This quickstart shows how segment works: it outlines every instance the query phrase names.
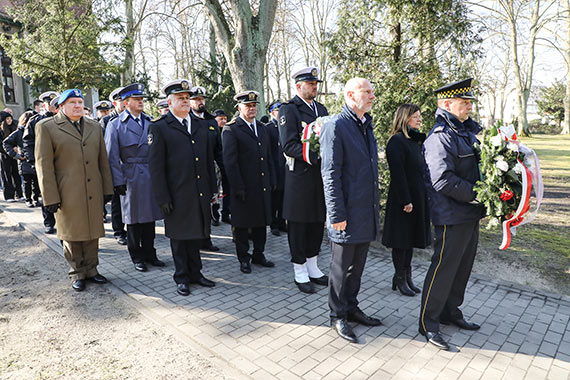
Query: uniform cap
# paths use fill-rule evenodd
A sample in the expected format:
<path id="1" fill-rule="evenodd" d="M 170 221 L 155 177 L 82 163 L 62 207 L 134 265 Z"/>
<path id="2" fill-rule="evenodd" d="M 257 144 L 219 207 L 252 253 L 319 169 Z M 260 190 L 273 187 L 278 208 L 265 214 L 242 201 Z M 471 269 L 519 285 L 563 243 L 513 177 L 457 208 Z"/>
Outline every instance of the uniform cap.
<path id="1" fill-rule="evenodd" d="M 164 92 L 167 96 L 171 94 L 182 93 L 192 93 L 192 85 L 190 81 L 186 79 L 177 79 L 167 84 L 162 88 L 162 92 Z"/>
<path id="2" fill-rule="evenodd" d="M 59 95 L 57 96 L 50 101 L 50 106 L 55 107 L 53 108 L 57 108 L 59 105 L 59 98 L 60 96 Z"/>
<path id="3" fill-rule="evenodd" d="M 140 83 L 134 83 L 124 87 L 118 94 L 120 96 L 121 100 L 124 100 L 130 97 L 147 97 L 147 96 L 144 92 L 144 85 Z"/>
<path id="4" fill-rule="evenodd" d="M 58 105 L 62 105 L 65 101 L 71 98 L 79 98 L 84 99 L 82 92 L 78 89 L 66 89 L 60 96 L 58 101 Z"/>
<path id="5" fill-rule="evenodd" d="M 292 75 L 292 79 L 294 79 L 296 83 L 300 81 L 314 81 L 321 82 L 323 81 L 318 78 L 319 73 L 319 69 L 315 67 L 306 67 L 296 72 Z"/>
<path id="6" fill-rule="evenodd" d="M 276 109 L 278 109 L 281 105 L 282 104 L 279 100 L 275 100 L 271 102 L 268 107 L 269 112 L 271 112 Z"/>
<path id="7" fill-rule="evenodd" d="M 58 92 L 54 91 L 48 91 L 43 93 L 39 96 L 39 99 L 40 101 L 48 103 L 56 97 L 60 95 Z"/>
<path id="8" fill-rule="evenodd" d="M 156 104 L 158 109 L 162 109 L 167 108 L 169 107 L 167 101 L 167 99 L 161 99 L 163 100 L 159 100 Z"/>
<path id="9" fill-rule="evenodd" d="M 253 103 L 259 103 L 258 99 L 260 94 L 256 91 L 248 90 L 237 94 L 234 96 L 234 100 L 238 103 L 244 104 Z"/>
<path id="10" fill-rule="evenodd" d="M 227 118 L 227 115 L 223 109 L 217 109 L 213 112 L 213 116 L 215 117 L 220 116 L 226 116 Z"/>
<path id="11" fill-rule="evenodd" d="M 434 92 L 437 96 L 438 99 L 444 99 L 457 98 L 477 100 L 473 95 L 471 86 L 473 78 L 467 79 L 448 84 L 437 89 Z"/>
<path id="12" fill-rule="evenodd" d="M 109 110 L 113 109 L 113 106 L 111 102 L 106 100 L 105 100 L 97 102 L 93 105 L 94 109 L 99 110 Z"/>
<path id="13" fill-rule="evenodd" d="M 198 86 L 196 86 L 191 89 L 190 99 L 196 98 L 199 97 L 206 97 L 206 91 L 204 87 Z"/>
<path id="14" fill-rule="evenodd" d="M 120 99 L 120 95 L 119 94 L 123 87 L 120 87 L 115 89 L 110 93 L 109 98 L 109 100 L 112 102 Z"/>

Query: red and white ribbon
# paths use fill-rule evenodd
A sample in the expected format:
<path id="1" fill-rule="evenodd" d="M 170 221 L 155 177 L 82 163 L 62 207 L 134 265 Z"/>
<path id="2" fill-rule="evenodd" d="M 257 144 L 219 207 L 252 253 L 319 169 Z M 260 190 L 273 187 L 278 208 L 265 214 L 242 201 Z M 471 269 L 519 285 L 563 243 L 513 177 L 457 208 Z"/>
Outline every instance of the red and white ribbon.
<path id="1" fill-rule="evenodd" d="M 303 151 L 303 160 L 309 164 L 313 164 L 310 161 L 310 142 L 306 141 L 302 142 Z M 312 135 L 313 133 L 313 123 L 309 123 L 311 124 L 306 124 L 303 129 L 302 136 L 302 140 L 308 140 Z"/>
<path id="2" fill-rule="evenodd" d="M 523 164 L 519 159 L 517 165 L 522 174 L 522 192 L 519 204 L 515 213 L 502 223 L 503 231 L 503 239 L 499 249 L 504 250 L 509 247 L 511 240 L 511 234 L 516 234 L 516 226 L 520 225 L 523 220 L 523 216 L 529 209 L 529 205 L 532 186 L 532 176 L 529 170 Z"/>

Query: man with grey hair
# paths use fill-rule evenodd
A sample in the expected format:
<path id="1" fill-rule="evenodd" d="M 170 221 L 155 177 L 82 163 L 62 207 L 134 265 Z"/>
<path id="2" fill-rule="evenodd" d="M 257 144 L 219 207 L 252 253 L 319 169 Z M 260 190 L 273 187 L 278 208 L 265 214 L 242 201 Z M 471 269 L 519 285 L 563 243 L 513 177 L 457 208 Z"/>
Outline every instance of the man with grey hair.
<path id="1" fill-rule="evenodd" d="M 354 322 L 368 326 L 377 326 L 381 324 L 380 320 L 368 316 L 358 308 L 357 296 L 370 242 L 377 239 L 379 232 L 379 203 L 377 149 L 372 124 L 372 118 L 368 113 L 375 98 L 371 83 L 363 78 L 353 78 L 346 83 L 344 91 L 345 104 L 339 114 L 335 116 L 323 126 L 320 139 L 321 167 L 327 216 L 326 224 L 331 245 L 332 257 L 329 278 L 329 301 L 331 325 L 341 337 L 353 343 L 357 342 L 357 338 L 348 322 Z"/>

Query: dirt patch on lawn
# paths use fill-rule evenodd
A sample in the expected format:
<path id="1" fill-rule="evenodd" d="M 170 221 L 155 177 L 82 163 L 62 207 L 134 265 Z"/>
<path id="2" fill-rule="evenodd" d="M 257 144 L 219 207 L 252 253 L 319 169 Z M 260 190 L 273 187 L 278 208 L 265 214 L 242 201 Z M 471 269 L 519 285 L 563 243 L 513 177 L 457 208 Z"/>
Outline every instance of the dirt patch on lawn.
<path id="1" fill-rule="evenodd" d="M 0 214 L 0 295 L 0 379 L 167 379 L 227 379 L 221 370 L 127 305 L 108 291 L 105 286 L 89 283 L 86 291 L 79 293 L 73 291 L 66 277 L 67 267 L 63 259 L 32 236 Z"/>

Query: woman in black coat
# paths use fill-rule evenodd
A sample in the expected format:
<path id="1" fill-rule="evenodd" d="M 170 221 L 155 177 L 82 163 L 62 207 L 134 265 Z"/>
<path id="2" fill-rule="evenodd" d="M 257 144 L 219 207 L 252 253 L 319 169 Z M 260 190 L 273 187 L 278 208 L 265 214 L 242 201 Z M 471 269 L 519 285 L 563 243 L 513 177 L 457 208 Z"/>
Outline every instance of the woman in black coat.
<path id="1" fill-rule="evenodd" d="M 1 171 L 4 197 L 7 202 L 14 202 L 22 197 L 21 179 L 18 171 L 18 162 L 9 156 L 0 143 Z M 4 111 L 0 111 L 0 141 L 1 142 L 17 129 L 17 123 L 14 122 L 11 114 Z"/>
<path id="2" fill-rule="evenodd" d="M 382 243 L 387 247 L 392 248 L 392 256 L 395 269 L 392 286 L 393 290 L 397 288 L 403 295 L 412 296 L 422 291 L 413 284 L 411 272 L 411 263 L 413 248 L 424 248 L 429 245 L 431 238 L 428 203 L 423 177 L 425 164 L 422 152 L 422 144 L 427 135 L 420 132 L 421 118 L 419 106 L 412 104 L 403 104 L 396 110 L 392 130 L 392 136 L 389 140 L 386 149 L 386 154 L 389 166 L 391 178 L 387 201 Z"/>

